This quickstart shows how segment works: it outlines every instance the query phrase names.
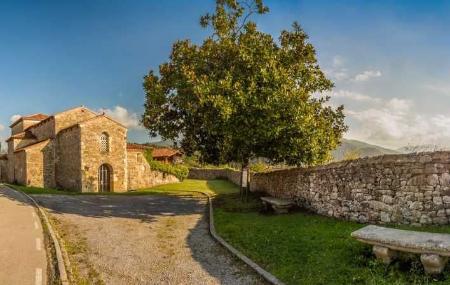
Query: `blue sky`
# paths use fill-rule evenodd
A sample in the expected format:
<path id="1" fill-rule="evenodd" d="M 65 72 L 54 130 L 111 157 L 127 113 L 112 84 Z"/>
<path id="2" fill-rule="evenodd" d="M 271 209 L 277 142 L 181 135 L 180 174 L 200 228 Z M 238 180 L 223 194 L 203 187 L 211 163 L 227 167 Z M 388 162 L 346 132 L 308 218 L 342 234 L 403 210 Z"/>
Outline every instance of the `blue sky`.
<path id="1" fill-rule="evenodd" d="M 136 124 L 143 109 L 144 97 L 141 78 L 151 69 L 155 69 L 168 58 L 172 43 L 179 39 L 189 38 L 199 43 L 208 33 L 197 25 L 199 17 L 214 8 L 214 0 L 128 1 L 91 1 L 0 1 L 0 124 L 4 127 L 0 132 L 0 138 L 5 139 L 8 135 L 8 126 L 14 115 L 41 112 L 50 114 L 75 106 L 84 105 L 95 110 L 103 110 L 128 125 L 130 141 L 149 141 L 145 131 Z M 350 130 L 345 136 L 395 148 L 409 144 L 431 143 L 450 146 L 450 15 L 450 1 L 330 1 L 297 1 L 265 1 L 271 10 L 269 14 L 255 19 L 262 30 L 277 36 L 282 29 L 289 28 L 293 21 L 299 21 L 308 34 L 317 51 L 320 65 L 337 86 L 328 94 L 333 97 L 331 105 L 344 104 Z"/>

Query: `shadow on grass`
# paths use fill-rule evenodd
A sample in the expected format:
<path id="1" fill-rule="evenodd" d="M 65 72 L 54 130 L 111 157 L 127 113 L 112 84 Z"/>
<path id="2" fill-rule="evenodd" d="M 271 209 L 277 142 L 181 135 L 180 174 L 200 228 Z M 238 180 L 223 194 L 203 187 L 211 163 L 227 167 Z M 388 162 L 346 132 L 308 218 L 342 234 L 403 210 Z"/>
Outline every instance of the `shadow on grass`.
<path id="1" fill-rule="evenodd" d="M 225 240 L 287 284 L 439 284 L 450 284 L 449 265 L 443 275 L 430 277 L 425 274 L 418 255 L 401 254 L 400 258 L 388 266 L 376 261 L 370 246 L 360 243 L 350 237 L 351 232 L 366 225 L 322 216 L 299 209 L 285 215 L 277 215 L 261 211 L 258 195 L 252 194 L 249 204 L 241 206 L 239 197 L 225 196 L 218 197 L 215 201 L 215 225 L 218 232 Z"/>

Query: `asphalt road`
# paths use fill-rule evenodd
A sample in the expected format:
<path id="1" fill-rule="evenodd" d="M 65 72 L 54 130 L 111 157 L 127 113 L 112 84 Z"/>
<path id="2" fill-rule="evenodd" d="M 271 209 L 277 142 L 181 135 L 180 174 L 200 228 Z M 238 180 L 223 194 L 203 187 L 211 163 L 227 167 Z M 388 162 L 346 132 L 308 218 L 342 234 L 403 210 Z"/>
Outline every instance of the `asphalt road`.
<path id="1" fill-rule="evenodd" d="M 16 284 L 25 285 L 30 284 L 37 285 L 46 284 L 47 276 L 47 260 L 42 227 L 39 218 L 35 209 L 27 198 L 20 193 L 1 185 L 0 186 L 0 284 Z"/>

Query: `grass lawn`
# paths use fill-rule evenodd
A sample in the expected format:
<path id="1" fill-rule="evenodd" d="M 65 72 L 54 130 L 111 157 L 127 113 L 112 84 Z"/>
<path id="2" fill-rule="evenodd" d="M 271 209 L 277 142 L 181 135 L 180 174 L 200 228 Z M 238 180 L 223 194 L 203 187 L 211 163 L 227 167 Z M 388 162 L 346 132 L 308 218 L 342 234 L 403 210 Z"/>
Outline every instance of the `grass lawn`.
<path id="1" fill-rule="evenodd" d="M 235 247 L 287 284 L 450 284 L 449 266 L 444 275 L 434 278 L 425 276 L 418 255 L 402 256 L 400 260 L 395 262 L 388 267 L 376 261 L 371 252 L 371 247 L 356 241 L 349 237 L 351 232 L 364 226 L 360 224 L 343 221 L 303 212 L 297 212 L 286 215 L 260 214 L 258 197 L 251 197 L 250 206 L 243 208 L 236 207 L 237 195 L 227 195 L 215 199 L 215 223 L 218 233 Z M 432 227 L 419 229 L 429 231 L 450 233 L 450 227 Z"/>
<path id="2" fill-rule="evenodd" d="M 47 188 L 30 187 L 17 185 L 8 185 L 16 189 L 24 192 L 28 194 L 52 194 L 75 195 L 99 195 L 97 194 L 106 195 L 156 195 L 160 194 L 175 195 L 192 195 L 187 191 L 196 191 L 205 193 L 215 196 L 213 195 L 236 193 L 240 190 L 238 187 L 232 183 L 224 180 L 209 180 L 211 181 L 201 180 L 186 179 L 179 183 L 168 184 L 156 186 L 151 188 L 141 189 L 134 191 L 120 193 L 116 192 L 98 193 L 84 193 L 59 190 Z"/>

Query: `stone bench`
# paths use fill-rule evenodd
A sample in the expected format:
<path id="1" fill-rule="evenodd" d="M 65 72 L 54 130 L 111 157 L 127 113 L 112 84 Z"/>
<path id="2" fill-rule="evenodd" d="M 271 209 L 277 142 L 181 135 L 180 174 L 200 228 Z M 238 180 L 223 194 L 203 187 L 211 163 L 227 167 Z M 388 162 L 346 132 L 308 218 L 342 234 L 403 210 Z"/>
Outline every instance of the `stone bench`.
<path id="1" fill-rule="evenodd" d="M 420 259 L 424 267 L 426 273 L 431 274 L 438 274 L 442 272 L 450 255 L 450 234 L 442 234 L 401 230 L 369 225 L 352 233 L 351 236 L 361 242 L 373 245 L 373 251 L 376 257 L 388 265 L 397 255 L 399 251 L 403 252 L 420 254 Z"/>
<path id="2" fill-rule="evenodd" d="M 289 209 L 295 205 L 293 201 L 285 199 L 270 197 L 261 197 L 261 199 L 264 205 L 266 210 L 268 210 L 271 206 L 275 212 L 275 213 L 279 214 L 288 213 Z"/>

